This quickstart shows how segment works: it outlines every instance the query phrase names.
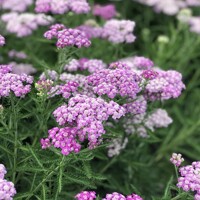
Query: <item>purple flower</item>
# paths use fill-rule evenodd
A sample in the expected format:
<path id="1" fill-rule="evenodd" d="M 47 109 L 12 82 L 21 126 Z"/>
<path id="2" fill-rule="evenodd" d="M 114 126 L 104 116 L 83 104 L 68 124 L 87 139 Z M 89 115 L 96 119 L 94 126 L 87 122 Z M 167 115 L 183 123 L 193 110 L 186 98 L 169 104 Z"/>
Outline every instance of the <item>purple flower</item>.
<path id="1" fill-rule="evenodd" d="M 132 32 L 133 32 L 135 26 L 135 22 L 133 21 L 127 20 L 123 20 L 111 19 L 106 22 L 103 27 L 102 38 L 106 38 L 109 41 L 113 43 L 130 43 L 134 42 L 136 38 L 133 34 Z"/>
<path id="2" fill-rule="evenodd" d="M 92 191 L 84 191 L 82 192 L 81 192 L 74 197 L 78 200 L 92 200 L 96 199 L 96 192 Z"/>
<path id="3" fill-rule="evenodd" d="M 179 167 L 184 160 L 185 159 L 183 159 L 181 154 L 173 153 L 170 159 L 171 163 L 172 163 L 177 167 Z"/>
<path id="4" fill-rule="evenodd" d="M 107 5 L 102 6 L 100 5 L 95 5 L 93 9 L 93 15 L 102 17 L 103 19 L 108 20 L 116 16 L 117 14 L 116 9 L 114 4 L 109 4 Z"/>
<path id="5" fill-rule="evenodd" d="M 4 179 L 4 177 L 7 172 L 5 166 L 2 164 L 0 164 L 0 180 L 3 179 Z"/>
<path id="6" fill-rule="evenodd" d="M 0 179 L 0 200 L 8 200 L 6 199 L 10 200 L 14 199 L 12 198 L 16 193 L 16 189 L 15 191 L 14 185 L 13 183 L 3 179 Z"/>
<path id="7" fill-rule="evenodd" d="M 155 71 L 151 70 L 144 70 L 141 75 L 143 77 L 148 80 L 152 80 L 156 78 L 158 75 L 159 74 Z"/>
<path id="8" fill-rule="evenodd" d="M 18 36 L 16 37 L 24 37 L 32 34 L 32 32 L 38 28 L 40 26 L 44 26 L 49 25 L 52 21 L 53 23 L 53 19 L 51 16 L 47 16 L 43 14 L 24 13 L 21 14 L 14 12 L 10 13 L 7 13 L 2 15 L 1 18 L 6 24 L 6 28 L 8 32 L 13 33 L 14 33 Z"/>
<path id="9" fill-rule="evenodd" d="M 8 52 L 8 56 L 11 58 L 13 58 L 26 59 L 27 57 L 27 56 L 24 52 L 20 51 L 22 52 L 19 52 L 15 50 L 12 50 Z"/>
<path id="10" fill-rule="evenodd" d="M 1 0 L 0 4 L 3 10 L 4 9 L 8 9 L 12 11 L 20 12 L 24 12 L 27 8 L 27 7 L 33 3 L 33 0 Z"/>
<path id="11" fill-rule="evenodd" d="M 111 193 L 113 194 L 106 194 L 106 197 L 101 200 L 114 200 L 112 199 L 119 200 L 126 200 L 126 197 L 123 195 L 119 193 L 115 192 Z"/>
<path id="12" fill-rule="evenodd" d="M 1 65 L 0 66 L 0 97 L 4 97 L 9 96 L 9 95 L 12 90 L 16 97 L 23 97 L 28 93 L 29 93 L 31 89 L 31 85 L 33 81 L 33 77 L 29 76 L 25 74 L 19 75 L 11 73 L 10 74 L 11 66 Z"/>
<path id="13" fill-rule="evenodd" d="M 178 179 L 177 187 L 181 188 L 185 191 L 191 191 L 195 192 L 194 200 L 198 200 L 200 196 L 200 162 L 198 161 L 195 162 L 193 162 L 192 165 L 188 165 L 180 168 L 179 170 L 180 174 L 180 177 Z"/>
<path id="14" fill-rule="evenodd" d="M 134 194 L 130 194 L 132 195 L 128 195 L 126 198 L 126 200 L 142 200 L 144 199 L 139 196 L 140 195 Z"/>
<path id="15" fill-rule="evenodd" d="M 79 48 L 84 47 L 88 47 L 92 44 L 91 43 L 86 36 L 85 33 L 80 31 L 76 29 L 69 29 L 65 28 L 61 30 L 58 30 L 58 27 L 54 28 L 51 27 L 50 30 L 44 33 L 44 37 L 48 38 L 46 39 L 52 39 L 54 36 L 57 40 L 56 46 L 59 48 L 63 48 L 69 46 L 74 46 Z M 59 27 L 62 28 L 64 27 Z"/>
<path id="16" fill-rule="evenodd" d="M 12 200 L 14 195 L 16 194 L 16 190 L 13 183 L 8 181 L 4 179 L 4 176 L 7 172 L 5 166 L 2 164 L 0 164 L 0 200 Z"/>
<path id="17" fill-rule="evenodd" d="M 82 25 L 75 28 L 77 29 L 84 32 L 86 35 L 88 39 L 95 38 L 101 38 L 103 30 L 103 29 L 102 27 L 87 25 Z"/>
<path id="18" fill-rule="evenodd" d="M 123 107 L 119 106 L 116 102 L 111 101 L 108 103 L 103 100 L 104 99 L 98 98 L 94 98 L 83 95 L 77 95 L 69 99 L 68 105 L 63 105 L 57 108 L 53 113 L 56 120 L 60 126 L 68 126 L 60 129 L 55 127 L 56 132 L 54 134 L 57 138 L 51 138 L 51 135 L 48 136 L 49 140 L 41 140 L 42 148 L 48 147 L 50 143 L 54 145 L 54 147 L 61 148 L 62 154 L 67 155 L 72 151 L 77 152 L 80 150 L 81 146 L 79 143 L 85 141 L 87 138 L 89 142 L 89 149 L 94 148 L 101 143 L 102 139 L 101 136 L 106 133 L 103 126 L 103 122 L 108 120 L 110 116 L 114 119 L 118 119 L 124 115 L 125 115 L 125 111 Z M 49 135 L 52 131 L 50 129 Z M 63 146 L 61 144 L 68 144 Z M 62 135 L 58 137 L 57 135 Z"/>
<path id="19" fill-rule="evenodd" d="M 32 74 L 36 72 L 36 70 L 31 64 L 27 64 L 23 63 L 18 64 L 14 62 L 12 62 L 8 64 L 12 66 L 12 72 L 19 75 L 23 74 L 27 74 L 28 75 Z"/>
<path id="20" fill-rule="evenodd" d="M 87 1 L 85 0 L 48 0 L 37 0 L 35 4 L 36 5 L 35 10 L 36 12 L 43 13 L 51 12 L 54 14 L 63 14 L 67 12 L 71 11 L 77 14 L 87 13 L 90 11 L 90 7 Z"/>
<path id="21" fill-rule="evenodd" d="M 0 36 L 0 46 L 4 46 L 5 44 L 5 39 L 1 34 Z"/>
<path id="22" fill-rule="evenodd" d="M 131 70 L 129 70 L 125 68 L 117 68 L 113 70 L 109 69 L 107 69 L 98 71 L 89 76 L 88 77 L 88 84 L 92 85 L 93 87 L 93 91 L 99 95 L 104 95 L 106 94 L 109 98 L 113 98 L 117 95 L 119 95 L 123 97 L 128 97 L 135 98 L 138 92 L 139 93 L 141 89 L 139 86 L 140 78 L 136 73 L 135 73 Z"/>
<path id="23" fill-rule="evenodd" d="M 151 69 L 154 65 L 154 64 L 150 59 L 143 57 L 136 56 L 135 58 L 134 56 L 133 62 L 134 66 L 139 69 L 146 70 L 147 68 L 147 70 Z"/>
<path id="24" fill-rule="evenodd" d="M 166 100 L 172 98 L 176 98 L 180 96 L 183 89 L 185 89 L 185 86 L 182 81 L 182 75 L 178 72 L 173 70 L 165 71 L 160 70 L 158 73 L 157 77 L 152 80 L 149 80 L 149 81 L 145 89 L 146 94 L 146 98 L 152 101 L 159 100 Z"/>

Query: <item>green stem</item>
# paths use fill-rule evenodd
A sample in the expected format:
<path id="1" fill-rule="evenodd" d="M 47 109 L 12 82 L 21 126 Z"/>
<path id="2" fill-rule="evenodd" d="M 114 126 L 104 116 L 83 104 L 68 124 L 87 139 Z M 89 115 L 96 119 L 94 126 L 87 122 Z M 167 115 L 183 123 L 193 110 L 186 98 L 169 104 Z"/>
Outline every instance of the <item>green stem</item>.
<path id="1" fill-rule="evenodd" d="M 12 114 L 10 116 L 10 130 L 13 130 L 14 134 L 14 145 L 13 166 L 13 171 L 12 182 L 15 183 L 16 177 L 17 160 L 18 146 L 18 125 L 17 121 L 18 123 L 17 115 L 14 102 L 13 97 L 12 95 L 11 97 L 11 104 Z"/>

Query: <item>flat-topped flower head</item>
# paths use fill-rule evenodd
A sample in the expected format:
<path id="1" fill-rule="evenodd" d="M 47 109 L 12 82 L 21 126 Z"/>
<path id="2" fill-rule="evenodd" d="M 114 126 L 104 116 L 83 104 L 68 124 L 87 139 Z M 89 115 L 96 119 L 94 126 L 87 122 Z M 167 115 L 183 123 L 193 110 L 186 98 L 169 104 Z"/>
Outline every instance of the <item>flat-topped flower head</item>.
<path id="1" fill-rule="evenodd" d="M 126 197 L 123 195 L 119 193 L 115 192 L 111 193 L 113 194 L 106 194 L 106 197 L 101 200 L 126 200 Z"/>
<path id="2" fill-rule="evenodd" d="M 177 187 L 181 188 L 185 191 L 187 192 L 190 191 L 195 192 L 194 199 L 197 200 L 199 199 L 200 195 L 200 161 L 196 161 L 191 164 L 193 165 L 189 165 L 179 168 L 180 176 L 178 179 Z"/>
<path id="3" fill-rule="evenodd" d="M 5 166 L 2 164 L 0 164 L 0 200 L 12 200 L 15 194 L 16 194 L 16 190 L 13 183 L 8 181 L 4 179 L 4 176 L 7 172 Z"/>
<path id="4" fill-rule="evenodd" d="M 121 95 L 119 96 L 126 97 L 135 98 L 136 96 L 141 90 L 139 83 L 141 79 L 140 78 L 136 73 L 131 70 L 124 68 L 124 65 L 119 63 L 119 65 L 114 64 L 110 67 L 117 67 L 117 68 L 113 70 L 111 69 L 107 69 L 98 71 L 87 77 L 88 83 L 89 85 L 93 86 L 93 91 L 97 94 L 101 96 L 102 95 L 107 95 L 107 96 L 112 99 L 117 95 Z"/>
<path id="5" fill-rule="evenodd" d="M 148 81 L 148 83 L 145 88 L 146 98 L 152 101 L 159 100 L 166 100 L 172 98 L 178 98 L 181 94 L 182 90 L 185 89 L 185 86 L 182 81 L 182 76 L 179 72 L 172 70 L 164 71 L 160 70 L 156 71 L 158 72 L 157 76 L 153 79 Z"/>
<path id="6" fill-rule="evenodd" d="M 50 27 L 50 28 L 51 29 L 44 33 L 44 37 L 50 40 L 54 38 L 58 39 L 57 40 L 56 46 L 59 48 L 63 48 L 69 46 L 74 46 L 79 48 L 84 47 L 89 47 L 91 44 L 90 40 L 86 37 L 85 33 L 77 29 L 65 28 L 64 29 L 62 25 L 55 25 Z M 62 30 L 59 30 L 60 29 Z"/>
<path id="7" fill-rule="evenodd" d="M 74 197 L 78 200 L 92 200 L 96 199 L 96 192 L 92 191 L 84 191 L 82 192 L 81 192 Z"/>
<path id="8" fill-rule="evenodd" d="M 133 21 L 127 20 L 123 20 L 111 19 L 106 22 L 103 27 L 102 38 L 106 38 L 109 41 L 113 43 L 130 43 L 134 42 L 136 38 L 133 34 L 133 31 L 135 26 L 135 22 Z"/>
<path id="9" fill-rule="evenodd" d="M 9 199 L 7 200 L 12 200 L 14 195 L 16 194 L 16 190 L 13 183 L 3 179 L 0 179 L 0 200 L 5 200 Z"/>
<path id="10" fill-rule="evenodd" d="M 23 97 L 28 93 L 29 93 L 31 89 L 31 85 L 33 81 L 33 77 L 25 74 L 18 75 L 10 72 L 12 68 L 10 65 L 0 65 L 0 97 L 5 97 L 9 96 L 10 92 L 12 92 L 18 97 Z"/>
<path id="11" fill-rule="evenodd" d="M 118 119 L 125 115 L 125 109 L 118 104 L 113 101 L 107 102 L 100 98 L 95 98 L 84 95 L 77 94 L 77 95 L 69 99 L 68 104 L 69 105 L 65 104 L 57 108 L 53 113 L 54 116 L 58 124 L 65 127 L 60 129 L 58 128 L 53 129 L 55 137 L 51 139 L 51 129 L 48 136 L 49 140 L 41 140 L 41 145 L 42 143 L 43 148 L 47 147 L 51 144 L 57 148 L 61 148 L 62 154 L 67 155 L 71 152 L 78 152 L 82 145 L 78 144 L 87 140 L 89 141 L 88 145 L 90 149 L 94 148 L 99 145 L 102 141 L 102 136 L 105 132 L 103 122 L 108 120 L 109 117 L 112 117 L 114 119 Z M 60 133 L 62 137 L 58 137 L 55 135 L 60 135 Z M 64 146 L 60 146 L 61 142 Z M 55 146 L 55 144 L 59 144 L 59 146 Z M 63 144 L 68 144 L 67 146 Z"/>

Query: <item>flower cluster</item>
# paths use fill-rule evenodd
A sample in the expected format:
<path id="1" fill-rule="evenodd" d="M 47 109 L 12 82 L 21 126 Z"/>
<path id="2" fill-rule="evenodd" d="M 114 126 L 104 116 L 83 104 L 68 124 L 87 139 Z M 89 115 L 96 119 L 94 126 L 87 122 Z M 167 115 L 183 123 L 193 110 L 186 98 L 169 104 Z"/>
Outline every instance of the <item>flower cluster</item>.
<path id="1" fill-rule="evenodd" d="M 84 200 L 82 199 L 87 200 L 94 200 L 96 197 L 96 192 L 92 191 L 84 191 L 80 193 L 75 196 L 76 199 L 79 200 Z"/>
<path id="2" fill-rule="evenodd" d="M 106 194 L 106 197 L 101 200 L 143 200 L 139 195 L 133 194 L 129 195 L 125 197 L 125 196 L 117 192 L 113 192 L 112 194 Z M 81 192 L 74 197 L 78 200 L 92 200 L 96 199 L 96 192 L 92 191 L 83 191 Z"/>
<path id="3" fill-rule="evenodd" d="M 0 46 L 3 46 L 5 43 L 5 39 L 1 34 L 0 36 Z"/>
<path id="4" fill-rule="evenodd" d="M 172 163 L 177 167 L 179 167 L 184 160 L 185 159 L 183 159 L 181 154 L 173 153 L 171 158 L 170 159 L 171 163 Z"/>
<path id="5" fill-rule="evenodd" d="M 65 28 L 65 26 L 61 24 L 56 24 L 52 26 L 51 25 L 50 30 L 44 33 L 44 37 L 50 40 L 53 38 L 56 38 L 57 40 L 56 46 L 59 48 L 63 48 L 67 46 L 74 46 L 79 48 L 84 47 L 88 47 L 92 44 L 91 43 L 86 36 L 85 33 L 77 29 Z"/>
<path id="6" fill-rule="evenodd" d="M 14 62 L 10 62 L 12 63 L 8 63 L 12 66 L 12 71 L 13 73 L 21 75 L 21 74 L 25 74 L 29 75 L 35 73 L 37 71 L 31 64 L 27 64 L 23 63 L 18 64 Z"/>
<path id="7" fill-rule="evenodd" d="M 16 97 L 24 97 L 25 94 L 29 93 L 31 89 L 31 85 L 33 81 L 33 77 L 29 76 L 25 74 L 19 75 L 11 73 L 12 67 L 9 65 L 0 65 L 0 97 L 4 97 L 9 96 L 10 92 L 13 91 Z"/>
<path id="8" fill-rule="evenodd" d="M 54 14 L 63 14 L 67 12 L 71 11 L 77 14 L 86 13 L 87 13 L 90 11 L 90 7 L 87 1 L 88 0 L 36 0 L 35 6 L 35 11 L 39 13 L 44 13 L 51 12 Z"/>
<path id="9" fill-rule="evenodd" d="M 190 26 L 190 31 L 193 32 L 200 34 L 200 16 L 196 17 L 191 17 L 188 22 Z"/>
<path id="10" fill-rule="evenodd" d="M 133 31 L 135 26 L 135 22 L 134 21 L 126 20 L 122 20 L 113 19 L 109 20 L 104 24 L 103 29 L 102 36 L 100 37 L 104 38 L 109 39 L 107 40 L 113 43 L 130 43 L 134 42 L 136 38 L 133 34 Z"/>
<path id="11" fill-rule="evenodd" d="M 33 0 L 1 0 L 0 3 L 1 8 L 3 9 L 7 9 L 13 11 L 20 12 L 24 12 L 27 8 L 29 6 L 33 3 Z"/>
<path id="12" fill-rule="evenodd" d="M 71 72 L 73 71 L 82 70 L 87 70 L 91 73 L 93 73 L 106 68 L 106 64 L 101 60 L 95 59 L 89 59 L 91 60 L 85 59 L 79 59 L 81 60 L 72 59 L 68 64 L 64 66 L 64 70 Z"/>
<path id="13" fill-rule="evenodd" d="M 125 149 L 126 146 L 128 142 L 128 138 L 125 138 L 123 141 L 122 138 L 117 138 L 112 140 L 111 139 L 111 143 L 108 147 L 108 156 L 111 157 L 118 155 L 119 155 L 122 150 Z"/>
<path id="14" fill-rule="evenodd" d="M 191 191 L 196 192 L 195 196 L 194 197 L 195 200 L 199 200 L 200 198 L 200 162 L 198 161 L 194 162 L 193 161 L 192 165 L 189 165 L 179 168 L 180 176 L 178 179 L 177 187 L 181 188 L 185 191 Z"/>
<path id="15" fill-rule="evenodd" d="M 103 28 L 98 26 L 94 26 L 89 24 L 84 24 L 75 28 L 77 29 L 84 32 L 86 35 L 88 39 L 95 38 L 101 38 L 103 32 Z"/>
<path id="16" fill-rule="evenodd" d="M 135 98 L 137 94 L 141 91 L 141 88 L 139 87 L 140 77 L 135 73 L 131 70 L 128 70 L 126 67 L 122 68 L 118 67 L 115 69 L 107 69 L 98 71 L 89 76 L 88 77 L 88 84 L 89 84 L 93 86 L 93 91 L 96 93 L 101 96 L 106 94 L 109 98 L 113 98 L 117 95 L 119 95 L 123 97 L 128 97 Z"/>
<path id="17" fill-rule="evenodd" d="M 11 58 L 13 58 L 26 59 L 27 57 L 27 56 L 24 52 L 20 51 L 21 52 L 14 50 L 12 50 L 8 52 L 8 56 Z"/>
<path id="18" fill-rule="evenodd" d="M 126 133 L 131 134 L 137 134 L 142 137 L 147 137 L 147 129 L 152 130 L 150 131 L 155 131 L 155 127 L 156 128 L 168 127 L 172 122 L 172 120 L 168 115 L 168 114 L 165 110 L 161 109 L 157 109 L 148 115 L 147 113 L 143 113 L 130 116 L 125 118 L 124 122 L 124 126 Z"/>
<path id="19" fill-rule="evenodd" d="M 158 100 L 166 100 L 172 98 L 176 98 L 180 96 L 183 89 L 185 89 L 185 86 L 182 81 L 182 77 L 181 73 L 177 72 L 178 71 L 170 70 L 166 71 L 158 70 L 158 74 L 156 78 L 152 80 L 149 80 L 149 81 L 145 89 L 146 91 L 146 96 L 149 100 L 153 101 Z"/>
<path id="20" fill-rule="evenodd" d="M 135 23 L 134 21 L 126 20 L 121 20 L 113 19 L 106 21 L 106 23 L 101 27 L 99 27 L 96 23 L 92 22 L 93 23 L 87 23 L 76 28 L 84 32 L 88 38 L 99 38 L 106 39 L 111 42 L 114 43 L 130 43 L 134 42 L 136 38 L 133 34 Z"/>
<path id="21" fill-rule="evenodd" d="M 116 10 L 115 5 L 111 4 L 110 4 L 103 6 L 99 5 L 95 5 L 93 9 L 93 15 L 102 17 L 103 19 L 108 20 L 116 16 L 117 14 Z"/>
<path id="22" fill-rule="evenodd" d="M 126 110 L 126 113 L 130 113 L 135 115 L 138 114 L 142 114 L 146 112 L 147 107 L 147 103 L 146 99 L 142 96 L 139 96 L 135 99 L 127 99 L 127 103 L 123 104 L 123 106 Z"/>
<path id="23" fill-rule="evenodd" d="M 162 12 L 168 15 L 174 15 L 178 13 L 182 8 L 187 8 L 189 6 L 198 6 L 200 5 L 200 1 L 198 0 L 164 0 L 166 1 L 160 0 L 134 0 L 149 6 L 152 6 L 156 12 Z"/>
<path id="24" fill-rule="evenodd" d="M 147 70 L 151 69 L 154 65 L 153 61 L 147 58 L 140 56 L 135 56 L 133 59 L 133 63 L 134 67 L 136 67 L 138 69 L 143 70 Z"/>
<path id="25" fill-rule="evenodd" d="M 77 139 L 82 142 L 88 138 L 89 144 L 89 148 L 93 148 L 98 145 L 101 141 L 101 136 L 106 133 L 103 126 L 103 122 L 107 120 L 111 115 L 113 119 L 117 119 L 121 117 L 125 114 L 125 110 L 115 102 L 111 101 L 108 103 L 103 100 L 104 99 L 98 98 L 93 98 L 83 95 L 77 95 L 69 99 L 68 105 L 63 105 L 57 108 L 53 113 L 56 120 L 60 126 L 70 126 L 66 127 L 69 132 L 68 128 L 70 128 L 71 132 L 70 134 L 65 133 L 61 139 L 65 141 L 66 139 L 68 142 L 71 137 L 72 141 L 72 146 Z M 51 139 L 56 142 L 59 138 L 58 137 Z M 59 133 L 66 129 L 60 129 Z M 64 149 L 60 145 L 59 148 Z M 66 154 L 68 155 L 69 149 Z M 74 151 L 74 149 L 71 150 Z"/>
<path id="26" fill-rule="evenodd" d="M 13 183 L 8 181 L 5 179 L 4 178 L 4 177 L 7 172 L 5 166 L 2 164 L 0 164 L 0 200 L 13 200 L 13 196 L 16 194 L 16 190 Z"/>
<path id="27" fill-rule="evenodd" d="M 42 80 L 50 79 L 51 80 L 57 80 L 58 78 L 58 73 L 56 71 L 52 70 L 48 70 L 44 72 L 40 75 L 39 79 Z"/>
<path id="28" fill-rule="evenodd" d="M 62 95 L 63 98 L 68 99 L 72 94 L 73 93 L 77 91 L 79 84 L 77 82 L 73 81 L 68 81 L 64 84 L 60 84 L 55 85 L 53 81 L 48 79 L 42 79 L 44 80 L 39 80 L 35 85 L 36 89 L 40 92 L 38 94 L 39 96 L 43 96 L 45 94 L 49 97 L 53 97 L 57 95 Z"/>
<path id="29" fill-rule="evenodd" d="M 50 16 L 49 16 L 42 14 L 23 13 L 21 14 L 14 12 L 10 12 L 12 13 L 7 13 L 2 15 L 1 18 L 6 24 L 6 27 L 7 31 L 11 33 L 15 33 L 17 36 L 18 37 L 22 37 L 26 36 L 31 35 L 34 30 L 35 30 L 40 26 L 44 26 L 48 25 L 53 22 L 53 18 Z"/>

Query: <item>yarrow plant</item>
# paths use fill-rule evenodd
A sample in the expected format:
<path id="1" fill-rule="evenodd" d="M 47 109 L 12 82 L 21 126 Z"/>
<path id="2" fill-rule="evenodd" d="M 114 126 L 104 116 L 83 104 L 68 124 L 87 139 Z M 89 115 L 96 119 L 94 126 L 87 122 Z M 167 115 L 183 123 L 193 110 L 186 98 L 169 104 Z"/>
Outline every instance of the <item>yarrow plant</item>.
<path id="1" fill-rule="evenodd" d="M 189 90 L 198 84 L 193 82 L 199 78 L 198 72 L 188 78 L 181 74 L 182 67 L 186 66 L 187 54 L 193 52 L 193 46 L 185 40 L 183 46 L 187 44 L 187 51 L 183 48 L 179 48 L 173 43 L 180 42 L 182 37 L 188 37 L 189 31 L 184 36 L 178 33 L 186 28 L 185 23 L 190 24 L 191 28 L 198 33 L 198 21 L 191 16 L 186 19 L 182 16 L 176 36 L 167 40 L 157 39 L 159 34 L 167 35 L 165 31 L 169 29 L 168 19 L 153 18 L 153 13 L 135 2 L 136 7 L 132 8 L 133 1 L 114 1 L 104 6 L 101 1 L 73 0 L 0 0 L 1 16 L 0 25 L 1 29 L 0 42 L 1 49 L 0 62 L 0 153 L 0 167 L 0 200 L 27 199 L 108 200 L 139 200 L 152 198 L 169 200 L 180 196 L 186 199 L 191 200 L 191 193 L 185 191 L 192 191 L 197 199 L 199 198 L 199 162 L 194 162 L 190 167 L 180 168 L 183 159 L 180 154 L 174 154 L 170 160 L 180 172 L 177 187 L 171 187 L 173 179 L 167 180 L 170 170 L 165 168 L 167 164 L 164 159 L 173 148 L 183 150 L 181 140 L 199 128 L 199 121 L 188 132 L 183 130 L 183 138 L 176 129 L 186 125 L 190 126 L 193 122 L 182 118 L 182 110 L 190 111 L 189 106 L 179 109 L 183 101 L 189 103 L 188 98 L 193 99 L 193 93 L 188 95 L 184 81 L 188 86 Z M 165 5 L 174 4 L 178 6 L 173 8 L 178 10 L 198 4 L 195 0 L 174 2 L 170 1 L 160 2 L 156 0 L 152 5 L 157 11 L 162 12 L 168 11 L 172 14 Z M 187 65 L 186 73 L 198 65 L 196 53 Z M 158 22 L 163 20 L 166 29 L 159 26 Z M 179 99 L 177 105 L 174 101 L 184 92 L 183 97 Z M 189 159 L 194 156 L 185 150 Z M 194 39 L 198 46 L 198 39 L 190 37 L 190 41 Z M 194 143 L 188 139 L 186 146 Z M 148 25 L 152 25 L 152 30 L 147 30 Z M 148 21 L 142 19 L 148 16 Z M 172 53 L 176 48 L 177 54 Z M 198 111 L 197 107 L 194 112 Z"/>
<path id="2" fill-rule="evenodd" d="M 193 162 L 191 163 L 193 164 L 181 167 L 180 168 L 181 163 L 185 160 L 181 157 L 183 156 L 180 154 L 173 153 L 171 158 L 170 161 L 177 167 L 179 167 L 179 171 L 180 175 L 178 178 L 178 180 L 177 187 L 180 188 L 185 191 L 188 192 L 190 191 L 195 192 L 194 196 L 194 200 L 198 200 L 200 197 L 200 162 L 198 161 Z"/>

